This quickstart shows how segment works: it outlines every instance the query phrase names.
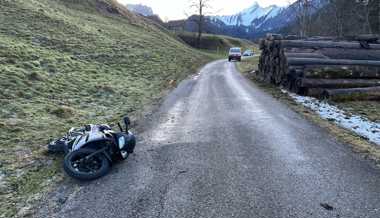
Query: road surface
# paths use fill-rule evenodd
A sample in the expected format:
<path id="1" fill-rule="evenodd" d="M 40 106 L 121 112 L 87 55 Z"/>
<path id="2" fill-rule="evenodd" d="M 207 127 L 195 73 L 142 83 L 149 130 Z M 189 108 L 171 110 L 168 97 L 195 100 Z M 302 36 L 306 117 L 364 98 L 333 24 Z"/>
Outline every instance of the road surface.
<path id="1" fill-rule="evenodd" d="M 234 64 L 226 61 L 218 61 L 209 64 L 202 69 L 199 74 L 181 83 L 166 99 L 150 120 L 144 121 L 144 130 L 139 133 L 140 140 L 136 154 L 127 161 L 116 166 L 110 175 L 91 183 L 80 184 L 81 188 L 67 200 L 60 209 L 49 215 L 51 217 L 84 218 L 135 218 L 172 217 L 237 218 L 333 217 L 362 218 L 369 217 L 380 218 L 380 171 L 351 151 L 348 146 L 338 142 L 324 130 L 306 120 L 261 90 L 238 73 Z"/>

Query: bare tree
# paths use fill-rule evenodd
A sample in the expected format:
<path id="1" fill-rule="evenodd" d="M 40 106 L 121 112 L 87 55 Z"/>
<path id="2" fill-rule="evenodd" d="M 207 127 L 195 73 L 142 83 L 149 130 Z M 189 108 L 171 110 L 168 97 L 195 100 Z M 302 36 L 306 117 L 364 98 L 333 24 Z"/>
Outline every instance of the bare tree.
<path id="1" fill-rule="evenodd" d="M 342 1 L 340 0 L 329 0 L 329 3 L 331 7 L 333 15 L 334 21 L 335 30 L 337 38 L 338 37 L 342 37 L 344 33 L 343 34 L 344 19 L 342 5 Z"/>
<path id="2" fill-rule="evenodd" d="M 315 7 L 312 4 L 312 0 L 297 0 L 293 5 L 293 9 L 295 10 L 295 14 L 297 21 L 299 25 L 300 33 L 299 33 L 301 37 L 306 37 L 310 31 L 309 29 L 311 24 L 312 9 Z"/>
<path id="3" fill-rule="evenodd" d="M 380 1 L 378 1 L 377 4 L 377 9 L 378 23 L 378 34 L 380 34 Z"/>
<path id="4" fill-rule="evenodd" d="M 201 40 L 203 32 L 205 17 L 205 16 L 207 13 L 207 9 L 209 9 L 211 8 L 210 4 L 211 0 L 190 0 L 191 4 L 191 8 L 196 11 L 197 15 L 197 19 L 193 21 L 197 24 L 198 35 L 197 36 L 197 45 L 199 49 L 201 46 Z"/>
<path id="5" fill-rule="evenodd" d="M 370 11 L 369 0 L 356 0 L 354 1 L 358 4 L 359 8 L 356 9 L 356 13 L 360 20 L 364 21 L 364 23 L 363 28 L 364 26 L 364 31 L 362 32 L 372 34 L 372 30 L 370 20 Z"/>
<path id="6" fill-rule="evenodd" d="M 377 20 L 378 24 L 377 22 L 378 27 L 376 28 L 378 28 L 378 32 L 376 33 L 380 34 L 380 1 L 378 1 L 376 6 L 377 14 L 377 18 L 378 22 Z"/>

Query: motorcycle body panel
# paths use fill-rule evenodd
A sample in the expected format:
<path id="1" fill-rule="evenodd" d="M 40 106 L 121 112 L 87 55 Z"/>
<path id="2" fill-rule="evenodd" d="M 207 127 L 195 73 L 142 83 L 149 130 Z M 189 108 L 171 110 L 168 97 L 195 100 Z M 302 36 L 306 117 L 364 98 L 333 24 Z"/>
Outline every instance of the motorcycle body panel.
<path id="1" fill-rule="evenodd" d="M 109 141 L 111 140 L 110 135 L 107 136 L 107 134 L 101 131 L 100 130 L 101 126 L 95 125 L 90 125 L 91 130 L 87 132 L 82 135 L 78 136 L 74 142 L 72 146 L 72 151 L 78 150 L 91 144 L 99 143 Z"/>

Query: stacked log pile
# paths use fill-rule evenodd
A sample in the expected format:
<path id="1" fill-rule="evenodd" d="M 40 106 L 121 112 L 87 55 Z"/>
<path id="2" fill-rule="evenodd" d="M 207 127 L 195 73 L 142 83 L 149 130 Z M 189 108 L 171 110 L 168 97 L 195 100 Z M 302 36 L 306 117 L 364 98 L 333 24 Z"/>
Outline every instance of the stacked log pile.
<path id="1" fill-rule="evenodd" d="M 262 51 L 259 66 L 259 71 L 257 75 L 261 80 L 281 86 L 299 94 L 325 98 L 329 98 L 338 100 L 349 99 L 353 100 L 357 99 L 376 100 L 380 100 L 380 39 L 376 36 L 362 36 L 349 40 L 336 40 L 329 37 L 318 37 L 302 39 L 295 36 L 284 37 L 280 35 L 270 34 L 264 39 L 260 40 L 260 48 Z"/>

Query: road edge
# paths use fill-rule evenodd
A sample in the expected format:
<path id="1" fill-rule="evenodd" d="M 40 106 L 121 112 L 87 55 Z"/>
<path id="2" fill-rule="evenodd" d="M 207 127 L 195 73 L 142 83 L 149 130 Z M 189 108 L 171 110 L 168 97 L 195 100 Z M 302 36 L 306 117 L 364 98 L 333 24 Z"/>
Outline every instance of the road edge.
<path id="1" fill-rule="evenodd" d="M 373 163 L 375 167 L 380 169 L 380 149 L 375 145 L 362 137 L 351 131 L 343 128 L 334 123 L 327 120 L 322 119 L 319 115 L 310 109 L 302 105 L 297 103 L 287 94 L 282 92 L 280 88 L 273 85 L 258 80 L 254 75 L 254 71 L 250 71 L 242 72 L 242 68 L 236 65 L 236 70 L 243 76 L 251 83 L 255 85 L 268 94 L 269 94 L 277 100 L 287 105 L 291 109 L 301 116 L 309 121 L 325 130 L 328 134 L 332 136 L 338 141 L 344 144 L 349 146 L 354 153 L 360 155 L 363 159 L 369 160 Z"/>

